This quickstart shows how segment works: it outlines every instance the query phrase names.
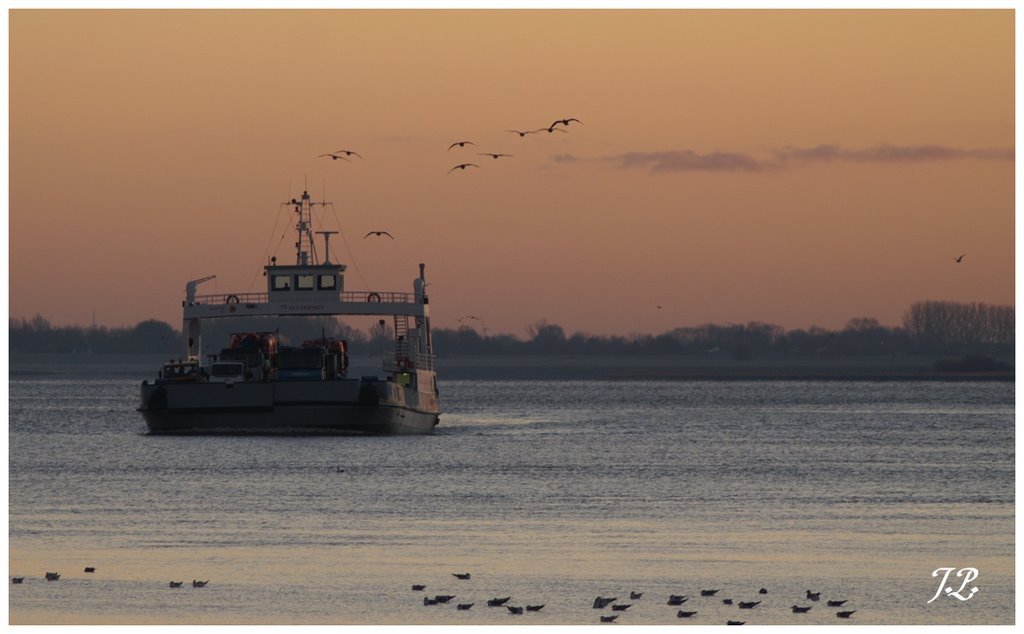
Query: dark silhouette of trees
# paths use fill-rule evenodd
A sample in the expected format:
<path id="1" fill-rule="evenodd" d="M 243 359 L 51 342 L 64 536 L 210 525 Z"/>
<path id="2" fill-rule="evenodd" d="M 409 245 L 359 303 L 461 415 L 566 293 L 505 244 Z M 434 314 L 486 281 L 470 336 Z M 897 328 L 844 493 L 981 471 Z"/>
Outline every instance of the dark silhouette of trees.
<path id="1" fill-rule="evenodd" d="M 959 303 L 944 301 L 922 301 L 914 304 L 905 312 L 903 321 L 905 330 L 917 350 L 930 351 L 940 350 L 950 353 L 989 353 L 1013 346 L 1015 335 L 1015 312 L 1012 306 L 995 306 L 982 303 Z"/>
<path id="2" fill-rule="evenodd" d="M 768 357 L 811 357 L 824 360 L 855 356 L 892 356 L 906 354 L 1012 356 L 1015 336 L 1014 307 L 929 301 L 915 303 L 906 311 L 902 327 L 887 327 L 870 317 L 851 318 L 842 330 L 832 331 L 816 327 L 786 331 L 777 325 L 758 322 L 702 325 L 677 328 L 659 335 L 599 336 L 577 332 L 568 336 L 563 327 L 542 319 L 526 327 L 526 340 L 507 334 L 484 336 L 466 325 L 455 329 L 435 328 L 432 332 L 435 351 L 441 356 L 476 355 L 680 355 L 738 361 Z M 55 327 L 39 315 L 29 319 L 11 319 L 9 328 L 11 352 L 164 352 L 180 355 L 184 346 L 181 333 L 162 321 L 150 320 L 125 328 Z M 305 340 L 323 336 L 348 340 L 350 354 L 381 354 L 393 350 L 393 328 L 390 320 L 372 325 L 366 333 L 332 317 L 293 317 L 210 320 L 204 323 L 204 347 L 225 345 L 231 332 L 277 330 L 284 345 L 299 345 Z"/>
<path id="3" fill-rule="evenodd" d="M 9 326 L 9 347 L 12 352 L 79 353 L 103 352 L 114 353 L 159 352 L 180 352 L 182 348 L 182 336 L 166 323 L 155 320 L 146 320 L 132 327 L 115 328 L 99 327 L 55 327 L 39 314 L 30 319 L 11 319 Z"/>

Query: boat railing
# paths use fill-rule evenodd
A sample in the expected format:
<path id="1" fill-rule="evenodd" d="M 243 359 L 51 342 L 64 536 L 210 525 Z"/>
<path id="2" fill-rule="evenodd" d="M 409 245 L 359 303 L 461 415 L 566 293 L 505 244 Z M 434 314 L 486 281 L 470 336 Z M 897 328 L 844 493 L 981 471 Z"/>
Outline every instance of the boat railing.
<path id="1" fill-rule="evenodd" d="M 377 291 L 345 291 L 340 294 L 340 301 L 348 303 L 416 303 L 415 293 L 403 292 Z M 228 293 L 212 294 L 196 296 L 193 305 L 204 304 L 265 304 L 270 302 L 269 293 L 265 292 L 258 292 L 254 293 Z"/>
<path id="2" fill-rule="evenodd" d="M 260 293 L 233 293 L 200 295 L 195 297 L 194 305 L 205 304 L 231 304 L 235 303 L 252 304 L 267 303 L 269 300 L 269 294 L 265 292 Z"/>

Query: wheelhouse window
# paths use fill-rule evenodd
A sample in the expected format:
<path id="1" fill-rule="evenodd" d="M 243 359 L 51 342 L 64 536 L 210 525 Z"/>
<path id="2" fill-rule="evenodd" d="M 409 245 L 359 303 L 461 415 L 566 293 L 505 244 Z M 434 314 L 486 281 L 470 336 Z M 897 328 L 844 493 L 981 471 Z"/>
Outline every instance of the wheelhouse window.
<path id="1" fill-rule="evenodd" d="M 322 274 L 318 276 L 318 288 L 321 290 L 333 290 L 337 288 L 337 279 L 334 275 L 328 274 Z"/>
<path id="2" fill-rule="evenodd" d="M 288 275 L 272 275 L 272 290 L 279 291 L 291 290 L 290 276 Z"/>
<path id="3" fill-rule="evenodd" d="M 314 286 L 314 276 L 311 274 L 300 274 L 296 276 L 296 290 L 313 290 Z"/>

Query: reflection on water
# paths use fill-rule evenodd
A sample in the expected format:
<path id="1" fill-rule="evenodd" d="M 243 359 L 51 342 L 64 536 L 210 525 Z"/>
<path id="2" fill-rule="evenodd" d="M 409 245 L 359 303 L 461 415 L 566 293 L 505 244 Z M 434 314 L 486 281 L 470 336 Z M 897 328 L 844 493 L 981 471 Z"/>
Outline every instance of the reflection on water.
<path id="1" fill-rule="evenodd" d="M 1013 384 L 723 382 L 451 381 L 440 384 L 446 412 L 436 436 L 419 438 L 149 437 L 135 411 L 137 384 L 119 376 L 109 380 L 16 375 L 10 384 L 10 573 L 27 576 L 23 585 L 9 587 L 11 623 L 187 623 L 596 624 L 602 611 L 591 608 L 594 597 L 645 592 L 617 621 L 621 624 L 677 624 L 676 608 L 666 605 L 668 594 L 688 594 L 699 623 L 837 623 L 824 598 L 847 598 L 856 623 L 1013 623 L 1013 434 Z M 967 604 L 948 597 L 927 604 L 937 589 L 930 572 L 942 566 L 977 567 L 979 592 Z M 514 604 L 545 604 L 543 611 L 516 616 L 485 606 L 487 598 L 512 595 Z M 702 587 L 723 589 L 719 596 L 763 603 L 747 611 L 698 594 Z M 824 600 L 805 615 L 791 613 L 809 589 L 821 590 Z M 423 595 L 456 594 L 450 605 L 423 606 Z M 49 569 L 63 573 L 60 582 L 42 580 Z M 189 588 L 190 580 L 210 578 L 207 588 Z M 457 612 L 455 603 L 476 601 L 474 609 Z M 170 580 L 186 580 L 185 587 L 171 590 Z M 450 573 L 472 571 L 467 582 Z"/>

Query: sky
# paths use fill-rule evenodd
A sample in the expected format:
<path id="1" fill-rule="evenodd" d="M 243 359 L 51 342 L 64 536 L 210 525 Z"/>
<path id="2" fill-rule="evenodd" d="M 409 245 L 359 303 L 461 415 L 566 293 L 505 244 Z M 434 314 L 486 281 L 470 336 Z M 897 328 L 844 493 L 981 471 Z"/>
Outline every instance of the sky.
<path id="1" fill-rule="evenodd" d="M 303 191 L 335 203 L 316 215 L 316 230 L 342 230 L 331 242 L 332 259 L 347 263 L 346 290 L 409 290 L 424 261 L 434 327 L 456 327 L 467 313 L 481 317 L 489 331 L 523 335 L 538 319 L 590 334 L 662 333 L 676 327 L 761 321 L 792 328 L 839 328 L 859 316 L 898 326 L 907 307 L 922 299 L 1014 305 L 1014 16 L 1012 10 L 178 10 L 16 10 L 9 13 L 9 312 L 14 319 L 41 315 L 56 324 L 123 326 L 154 317 L 180 327 L 185 282 L 214 274 L 201 293 L 264 291 L 263 265 L 274 254 L 282 264 L 294 262 L 294 218 L 279 204 Z M 564 117 L 581 120 L 522 137 L 507 130 L 539 130 Z M 318 156 L 340 148 L 359 152 L 347 162 Z M 362 237 L 382 229 L 396 237 Z M 477 152 L 511 153 L 498 160 Z"/>

